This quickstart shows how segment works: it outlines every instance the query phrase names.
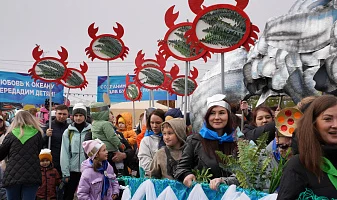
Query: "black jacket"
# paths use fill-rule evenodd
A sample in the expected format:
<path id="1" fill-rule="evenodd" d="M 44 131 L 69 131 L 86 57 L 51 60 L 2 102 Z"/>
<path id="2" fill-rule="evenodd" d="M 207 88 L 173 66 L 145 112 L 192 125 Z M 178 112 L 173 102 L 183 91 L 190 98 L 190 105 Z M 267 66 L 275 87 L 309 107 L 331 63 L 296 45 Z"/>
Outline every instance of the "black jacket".
<path id="1" fill-rule="evenodd" d="M 246 139 L 248 140 L 252 140 L 255 142 L 263 133 L 268 132 L 269 136 L 268 137 L 267 144 L 269 144 L 275 137 L 276 128 L 275 127 L 275 123 L 274 121 L 272 122 L 262 126 L 258 127 L 252 125 L 246 124 L 244 127 L 243 131 L 242 131 L 245 136 Z"/>
<path id="2" fill-rule="evenodd" d="M 2 183 L 4 187 L 21 184 L 34 185 L 41 185 L 42 179 L 40 168 L 39 154 L 42 147 L 42 138 L 41 133 L 37 132 L 34 136 L 29 139 L 23 144 L 19 141 L 16 136 L 9 132 L 0 146 L 0 160 L 5 159 L 8 155 L 8 160 Z"/>
<path id="3" fill-rule="evenodd" d="M 51 126 L 51 127 L 53 130 L 51 138 L 51 151 L 53 159 L 53 164 L 60 174 L 61 175 L 60 159 L 60 155 L 62 140 L 62 136 L 64 132 L 68 127 L 68 123 L 66 121 L 62 123 L 63 122 L 60 122 L 55 119 L 55 120 L 52 121 Z M 43 139 L 43 144 L 44 148 L 48 148 L 48 145 L 49 137 L 44 134 Z M 45 134 L 46 132 L 46 131 L 49 127 L 47 123 L 43 130 Z"/>
<path id="4" fill-rule="evenodd" d="M 212 178 L 227 177 L 231 176 L 232 174 L 223 170 L 219 167 L 219 163 L 217 162 L 216 158 L 210 158 L 204 150 L 201 141 L 202 137 L 198 134 L 193 134 L 187 137 L 185 149 L 183 151 L 182 156 L 178 163 L 177 168 L 174 174 L 175 179 L 177 179 L 182 182 L 187 175 L 192 174 L 192 169 L 196 169 L 200 170 L 210 168 L 210 173 L 213 174 Z"/>
<path id="5" fill-rule="evenodd" d="M 308 171 L 300 161 L 298 154 L 290 159 L 283 170 L 283 174 L 281 180 L 280 187 L 277 200 L 290 200 L 297 199 L 300 193 L 305 191 L 305 188 L 309 188 L 313 191 L 315 195 L 320 196 L 328 197 L 329 199 L 333 198 L 337 198 L 337 190 L 330 181 L 326 173 L 324 172 L 319 184 L 317 177 L 313 173 Z M 337 148 L 324 148 L 324 156 L 331 161 L 335 168 L 337 168 Z"/>

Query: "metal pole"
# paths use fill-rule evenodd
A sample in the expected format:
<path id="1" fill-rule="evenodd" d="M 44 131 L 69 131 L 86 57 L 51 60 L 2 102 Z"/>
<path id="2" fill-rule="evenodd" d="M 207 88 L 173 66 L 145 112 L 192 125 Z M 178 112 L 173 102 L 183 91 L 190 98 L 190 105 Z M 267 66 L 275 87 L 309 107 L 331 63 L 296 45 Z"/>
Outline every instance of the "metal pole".
<path id="1" fill-rule="evenodd" d="M 169 94 L 167 90 L 167 108 L 169 111 L 170 106 L 169 108 Z"/>
<path id="2" fill-rule="evenodd" d="M 191 111 L 190 110 L 190 96 L 186 97 L 188 98 L 187 103 L 187 112 Z M 191 64 L 190 60 L 189 62 L 188 60 L 188 76 L 190 76 Z"/>
<path id="3" fill-rule="evenodd" d="M 151 91 L 153 90 L 148 90 L 149 96 L 149 109 L 151 106 Z"/>
<path id="4" fill-rule="evenodd" d="M 186 122 L 187 105 L 188 107 L 187 102 L 188 86 L 188 65 L 189 65 L 188 61 L 186 61 L 185 74 L 185 91 L 184 100 L 185 98 L 184 103 L 185 101 L 184 110 L 184 119 Z"/>
<path id="5" fill-rule="evenodd" d="M 224 72 L 225 70 L 224 61 L 224 53 L 221 53 L 221 90 L 222 94 L 225 94 L 225 79 L 224 74 L 225 76 Z"/>
<path id="6" fill-rule="evenodd" d="M 110 90 L 109 92 L 110 88 L 110 83 L 109 68 L 109 59 L 107 62 L 107 94 L 110 99 Z"/>
<path id="7" fill-rule="evenodd" d="M 51 121 L 52 115 L 51 117 L 52 102 L 52 83 L 49 83 L 49 129 L 51 129 Z M 51 135 L 48 139 L 48 149 L 51 149 Z"/>
<path id="8" fill-rule="evenodd" d="M 154 92 L 155 91 L 151 90 L 151 95 L 152 107 L 155 107 L 154 100 Z"/>
<path id="9" fill-rule="evenodd" d="M 135 127 L 136 124 L 135 123 L 136 114 L 135 113 L 135 102 L 133 101 L 132 100 L 133 104 L 133 126 L 131 127 Z"/>
<path id="10" fill-rule="evenodd" d="M 70 88 L 68 88 L 67 96 L 66 97 L 66 101 L 69 101 L 70 103 L 69 98 Z"/>
<path id="11" fill-rule="evenodd" d="M 241 110 L 241 133 L 243 131 L 244 125 L 244 117 L 245 119 L 244 114 L 244 110 Z"/>

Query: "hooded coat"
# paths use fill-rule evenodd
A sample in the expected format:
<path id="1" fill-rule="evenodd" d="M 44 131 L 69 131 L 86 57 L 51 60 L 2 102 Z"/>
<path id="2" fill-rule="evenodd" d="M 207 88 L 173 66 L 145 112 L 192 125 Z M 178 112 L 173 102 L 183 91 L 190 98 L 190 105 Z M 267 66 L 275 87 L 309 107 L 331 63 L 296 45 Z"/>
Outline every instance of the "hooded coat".
<path id="1" fill-rule="evenodd" d="M 126 139 L 131 146 L 134 146 L 137 142 L 136 140 L 137 136 L 136 132 L 133 130 L 132 125 L 132 117 L 131 113 L 127 112 L 123 112 L 125 113 L 122 113 L 116 117 L 116 127 L 118 127 L 118 120 L 121 116 L 125 121 L 125 125 L 126 127 L 127 128 L 123 129 L 118 128 L 118 131 L 123 133 L 124 138 Z"/>
<path id="2" fill-rule="evenodd" d="M 90 163 L 90 158 L 89 158 L 83 162 L 81 168 L 82 175 L 78 186 L 77 195 L 78 199 L 99 200 L 101 200 L 101 194 L 103 185 L 103 181 L 104 175 L 99 172 L 94 171 L 93 167 Z M 103 200 L 112 200 L 112 195 L 115 194 L 119 194 L 119 185 L 116 176 L 112 167 L 109 163 L 106 171 L 108 177 L 110 181 L 110 186 L 107 192 L 107 196 L 105 196 Z"/>
<path id="3" fill-rule="evenodd" d="M 151 164 L 150 170 L 150 174 L 151 178 L 167 178 L 173 180 L 174 180 L 173 174 L 168 173 L 171 171 L 174 171 L 178 163 L 178 162 L 181 158 L 183 149 L 185 148 L 186 137 L 186 125 L 184 120 L 180 118 L 176 118 L 178 119 L 172 119 L 163 123 L 162 126 L 167 123 L 171 126 L 178 139 L 178 140 L 181 144 L 181 147 L 179 149 L 175 149 L 171 147 L 167 146 L 158 150 L 155 155 Z M 170 155 L 167 155 L 165 148 L 167 148 L 169 152 Z M 169 159 L 171 158 L 175 160 L 174 161 Z"/>
<path id="4" fill-rule="evenodd" d="M 109 119 L 109 109 L 105 110 L 104 110 L 97 112 L 91 112 L 91 117 L 93 121 L 92 124 L 92 130 L 91 128 L 92 134 L 92 139 L 99 139 L 105 144 L 108 151 L 109 152 L 116 152 L 122 145 L 122 144 L 119 139 L 114 130 L 112 123 L 108 121 Z M 107 105 L 103 103 L 94 103 L 90 105 L 91 109 L 104 107 Z"/>

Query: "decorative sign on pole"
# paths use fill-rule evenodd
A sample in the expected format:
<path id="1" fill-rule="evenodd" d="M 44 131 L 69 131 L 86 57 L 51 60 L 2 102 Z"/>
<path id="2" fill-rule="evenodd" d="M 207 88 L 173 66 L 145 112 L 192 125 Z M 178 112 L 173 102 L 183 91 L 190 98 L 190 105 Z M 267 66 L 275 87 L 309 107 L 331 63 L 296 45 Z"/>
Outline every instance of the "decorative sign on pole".
<path id="1" fill-rule="evenodd" d="M 96 36 L 99 27 L 95 28 L 94 25 L 96 23 L 92 23 L 88 28 L 88 34 L 92 40 L 89 46 L 85 50 L 87 55 L 92 61 L 96 58 L 102 60 L 107 61 L 107 77 L 108 83 L 107 92 L 105 96 L 104 94 L 104 99 L 106 99 L 106 103 L 110 104 L 109 96 L 110 94 L 110 90 L 109 65 L 109 61 L 114 60 L 120 58 L 123 60 L 127 56 L 129 49 L 124 43 L 121 38 L 122 38 L 124 34 L 124 30 L 123 26 L 116 22 L 118 28 L 112 27 L 116 34 L 104 34 Z"/>
<path id="2" fill-rule="evenodd" d="M 119 23 L 115 23 L 117 24 L 117 28 L 113 27 L 114 32 L 115 31 L 116 35 L 110 34 L 104 34 L 97 36 L 96 35 L 98 31 L 98 27 L 94 29 L 94 23 L 92 23 L 88 28 L 88 33 L 90 37 L 92 40 L 89 46 L 85 49 L 86 53 L 88 56 L 92 61 L 96 58 L 102 60 L 109 61 L 121 58 L 123 61 L 127 54 L 128 54 L 129 48 L 125 46 L 125 45 L 121 38 L 123 37 L 124 33 L 124 28 Z"/>
<path id="3" fill-rule="evenodd" d="M 132 101 L 136 101 L 141 100 L 142 97 L 142 93 L 138 85 L 134 82 L 130 82 L 130 79 L 129 74 L 127 74 L 126 79 L 126 87 L 124 91 L 124 95 L 125 99 Z"/>
<path id="4" fill-rule="evenodd" d="M 191 29 L 186 32 L 187 40 L 193 43 L 198 43 L 202 48 L 211 52 L 220 53 L 231 51 L 240 47 L 240 46 L 244 46 L 247 51 L 250 49 L 249 44 L 254 44 L 253 38 L 258 39 L 256 32 L 259 32 L 258 27 L 252 24 L 248 15 L 244 11 L 244 10 L 248 4 L 249 0 L 236 0 L 237 5 L 223 4 L 218 4 L 207 7 L 202 5 L 203 1 L 197 0 L 189 0 L 190 9 L 197 15 L 194 20 Z"/>
<path id="5" fill-rule="evenodd" d="M 61 84 L 66 87 L 71 88 L 80 88 L 81 90 L 87 86 L 88 82 L 87 82 L 84 74 L 88 68 L 87 64 L 83 61 L 83 65 L 80 65 L 81 71 L 74 68 L 68 68 L 67 66 L 68 62 L 66 62 L 68 57 L 68 53 L 66 49 L 61 46 L 62 51 L 58 51 L 60 58 L 50 57 L 41 57 L 43 54 L 43 50 L 40 50 L 40 47 L 37 45 L 33 50 L 32 55 L 35 60 L 32 68 L 28 70 L 29 73 L 35 81 L 40 80 L 51 83 L 52 81 L 56 84 Z M 52 84 L 50 84 L 49 91 L 49 102 L 53 102 L 52 101 Z M 49 110 L 49 128 L 51 128 L 51 108 L 52 104 L 50 103 Z M 49 150 L 51 145 L 51 137 L 49 137 L 48 146 Z"/>
<path id="6" fill-rule="evenodd" d="M 185 75 L 178 75 L 179 71 L 179 67 L 175 64 L 174 67 L 171 68 L 170 73 L 172 80 L 169 86 L 169 92 L 172 93 L 176 94 L 180 96 L 184 96 L 185 94 Z M 190 72 L 192 76 L 188 76 L 187 83 L 187 96 L 191 95 L 195 90 L 197 87 L 197 83 L 195 79 L 197 79 L 198 75 L 198 71 L 194 66 L 192 70 Z"/>
<path id="7" fill-rule="evenodd" d="M 166 60 L 171 56 L 179 60 L 184 61 L 191 61 L 196 60 L 202 57 L 206 63 L 208 58 L 212 57 L 211 56 L 210 52 L 206 51 L 206 50 L 201 48 L 195 43 L 187 43 L 185 36 L 185 33 L 192 28 L 192 22 L 186 22 L 175 24 L 175 22 L 179 15 L 179 12 L 173 14 L 174 6 L 171 6 L 166 12 L 165 16 L 165 20 L 166 26 L 170 29 L 166 33 L 164 39 L 159 41 L 158 44 L 159 48 L 159 52 L 163 54 L 163 55 Z"/>
<path id="8" fill-rule="evenodd" d="M 166 65 L 166 61 L 162 55 L 161 54 L 157 54 L 156 56 L 156 60 L 152 59 L 144 59 L 145 54 L 143 54 L 141 50 L 140 50 L 137 55 L 135 62 L 136 68 L 134 69 L 135 75 L 135 81 L 138 86 L 153 90 L 155 90 L 161 88 L 165 82 L 166 78 L 166 73 L 164 69 Z"/>

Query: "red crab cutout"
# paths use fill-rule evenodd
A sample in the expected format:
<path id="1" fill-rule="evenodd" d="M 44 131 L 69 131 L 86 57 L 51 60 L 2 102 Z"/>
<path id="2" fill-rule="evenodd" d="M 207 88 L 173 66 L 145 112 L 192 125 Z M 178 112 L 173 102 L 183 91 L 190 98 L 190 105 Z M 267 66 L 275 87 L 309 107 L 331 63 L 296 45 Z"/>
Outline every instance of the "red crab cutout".
<path id="1" fill-rule="evenodd" d="M 161 89 L 168 91 L 169 91 L 169 87 L 171 83 L 172 79 L 170 72 L 166 71 L 165 72 L 165 80 L 161 87 Z"/>
<path id="2" fill-rule="evenodd" d="M 158 89 L 162 87 L 165 82 L 166 78 L 164 69 L 166 65 L 166 61 L 162 55 L 160 54 L 156 54 L 156 60 L 150 59 L 144 59 L 145 54 L 143 54 L 141 50 L 140 50 L 137 55 L 135 62 L 136 67 L 134 70 L 135 74 L 135 78 L 134 79 L 136 83 L 139 87 L 143 87 L 149 89 Z"/>
<path id="3" fill-rule="evenodd" d="M 142 97 L 142 93 L 138 85 L 134 82 L 130 82 L 130 79 L 129 74 L 127 74 L 126 79 L 126 87 L 124 91 L 124 95 L 125 99 L 132 101 L 136 101 L 138 100 L 140 101 Z"/>
<path id="4" fill-rule="evenodd" d="M 58 51 L 60 58 L 50 57 L 43 57 L 41 58 L 42 53 L 43 55 L 43 50 L 39 50 L 39 46 L 37 46 L 33 49 L 32 54 L 33 58 L 35 59 L 35 63 L 34 63 L 32 68 L 28 70 L 28 72 L 36 82 L 37 79 L 47 82 L 54 82 L 57 84 L 59 84 L 61 80 L 66 78 L 67 74 L 67 66 L 68 62 L 66 62 L 67 58 L 68 58 L 68 54 L 67 50 L 63 47 L 61 45 L 61 51 Z"/>
<path id="5" fill-rule="evenodd" d="M 84 61 L 82 66 L 82 64 L 80 65 L 81 71 L 77 69 L 73 68 L 68 68 L 67 71 L 67 77 L 61 80 L 62 85 L 63 85 L 68 88 L 78 88 L 82 90 L 83 89 L 86 87 L 87 87 L 88 83 L 84 74 L 87 72 L 88 68 L 87 64 Z"/>
<path id="6" fill-rule="evenodd" d="M 236 0 L 237 4 L 236 6 L 227 4 L 218 4 L 207 7 L 201 5 L 205 0 L 189 0 L 190 9 L 197 15 L 193 22 L 192 29 L 186 32 L 186 35 L 188 42 L 199 42 L 199 46 L 211 52 L 220 53 L 228 52 L 243 46 L 248 52 L 250 48 L 249 44 L 254 45 L 254 39 L 258 39 L 257 32 L 259 32 L 258 26 L 252 25 L 248 15 L 244 11 L 244 10 L 248 4 L 249 0 Z"/>
<path id="7" fill-rule="evenodd" d="M 185 75 L 180 75 L 178 76 L 179 71 L 179 67 L 175 64 L 174 67 L 171 68 L 170 72 L 172 79 L 171 83 L 169 87 L 169 91 L 172 95 L 172 93 L 179 95 L 177 96 L 185 96 Z M 192 76 L 188 76 L 188 87 L 187 96 L 191 95 L 194 92 L 198 85 L 195 79 L 198 77 L 198 71 L 194 66 L 192 71 L 191 69 L 190 72 Z"/>
<path id="8" fill-rule="evenodd" d="M 192 44 L 193 43 L 187 43 L 185 36 L 186 31 L 190 30 L 192 27 L 192 22 L 186 22 L 175 24 L 176 19 L 178 18 L 179 12 L 173 14 L 174 6 L 171 6 L 166 12 L 165 16 L 165 20 L 166 26 L 170 29 L 166 33 L 164 39 L 158 42 L 159 52 L 163 55 L 166 60 L 171 56 L 179 60 L 184 61 L 193 61 L 198 59 L 202 57 L 206 63 L 208 58 L 212 58 L 210 52 L 203 49 L 199 47 L 196 43 Z"/>
<path id="9" fill-rule="evenodd" d="M 89 35 L 92 39 L 90 46 L 85 49 L 87 57 L 92 59 L 92 61 L 96 58 L 107 61 L 114 60 L 120 58 L 124 60 L 128 54 L 129 48 L 125 46 L 124 42 L 120 39 L 123 37 L 124 33 L 124 28 L 119 23 L 115 23 L 117 24 L 117 28 L 113 27 L 114 32 L 115 31 L 116 35 L 108 34 L 104 34 L 97 36 L 95 35 L 98 31 L 98 27 L 94 29 L 94 23 L 92 23 L 88 28 L 88 33 Z"/>

